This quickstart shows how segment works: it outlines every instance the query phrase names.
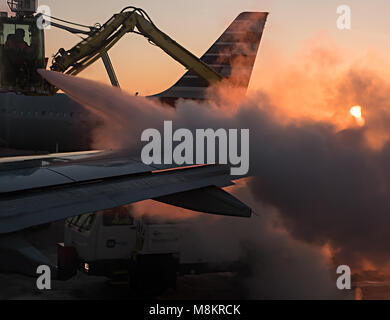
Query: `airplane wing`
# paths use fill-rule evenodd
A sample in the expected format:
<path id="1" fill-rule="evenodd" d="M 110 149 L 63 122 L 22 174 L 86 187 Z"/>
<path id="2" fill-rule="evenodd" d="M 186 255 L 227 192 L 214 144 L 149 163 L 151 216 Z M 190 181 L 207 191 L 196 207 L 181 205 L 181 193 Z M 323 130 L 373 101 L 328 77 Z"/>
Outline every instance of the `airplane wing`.
<path id="1" fill-rule="evenodd" d="M 107 209 L 148 199 L 152 199 L 192 210 L 216 214 L 245 217 L 251 217 L 251 209 L 230 194 L 220 189 L 234 184 L 230 175 L 230 167 L 218 165 L 184 166 L 147 165 L 125 152 L 114 152 L 92 151 L 94 152 L 50 155 L 0 159 L 0 235 L 90 212 Z"/>

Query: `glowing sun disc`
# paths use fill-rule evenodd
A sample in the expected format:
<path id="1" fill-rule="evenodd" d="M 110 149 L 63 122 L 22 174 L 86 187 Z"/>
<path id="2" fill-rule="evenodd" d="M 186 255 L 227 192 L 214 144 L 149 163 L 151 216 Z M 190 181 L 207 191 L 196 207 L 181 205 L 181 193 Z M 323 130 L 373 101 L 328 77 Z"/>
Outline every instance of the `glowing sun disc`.
<path id="1" fill-rule="evenodd" d="M 350 114 L 354 117 L 356 121 L 359 126 L 364 126 L 365 124 L 365 119 L 364 119 L 362 114 L 362 110 L 361 106 L 355 106 L 350 109 Z"/>
<path id="2" fill-rule="evenodd" d="M 354 117 L 358 119 L 361 119 L 362 117 L 362 108 L 359 106 L 355 106 L 350 109 L 350 114 Z"/>

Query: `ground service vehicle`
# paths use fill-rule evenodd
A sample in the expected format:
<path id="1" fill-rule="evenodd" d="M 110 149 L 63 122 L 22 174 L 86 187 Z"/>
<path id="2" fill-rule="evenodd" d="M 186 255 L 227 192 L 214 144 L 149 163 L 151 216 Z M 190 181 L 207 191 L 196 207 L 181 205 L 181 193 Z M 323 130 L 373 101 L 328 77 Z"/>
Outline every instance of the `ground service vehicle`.
<path id="1" fill-rule="evenodd" d="M 66 281 L 79 270 L 89 275 L 108 277 L 114 281 L 121 281 L 125 279 L 129 281 L 129 285 L 140 293 L 146 295 L 159 295 L 167 288 L 175 288 L 177 274 L 229 271 L 234 267 L 234 263 L 224 264 L 227 269 L 216 268 L 200 257 L 191 257 L 191 263 L 182 259 L 181 250 L 183 250 L 181 238 L 180 227 L 177 223 L 160 223 L 144 217 L 135 217 L 130 205 L 107 210 L 99 211 L 78 216 L 67 219 L 65 226 L 64 243 L 58 245 L 58 262 L 59 278 Z"/>

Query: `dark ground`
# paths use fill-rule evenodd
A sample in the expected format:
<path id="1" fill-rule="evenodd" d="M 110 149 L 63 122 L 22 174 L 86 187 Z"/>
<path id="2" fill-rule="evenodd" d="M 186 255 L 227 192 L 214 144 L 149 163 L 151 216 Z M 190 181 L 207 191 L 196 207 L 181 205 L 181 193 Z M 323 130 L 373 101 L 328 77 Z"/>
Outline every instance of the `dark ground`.
<path id="1" fill-rule="evenodd" d="M 38 290 L 36 286 L 36 279 L 17 274 L 0 274 L 0 299 L 47 299 L 51 300 L 96 299 L 137 299 L 139 298 L 135 292 L 130 290 L 126 284 L 111 284 L 107 278 L 90 276 L 79 272 L 77 276 L 67 281 L 52 281 L 52 290 L 44 291 Z M 234 274 L 230 273 L 219 273 L 217 274 L 191 275 L 179 277 L 177 281 L 177 290 L 169 289 L 159 299 L 165 300 L 186 299 L 190 300 L 193 299 L 241 299 L 245 298 Z M 45 229 L 29 231 L 25 233 L 25 237 L 37 248 L 53 261 L 56 261 L 56 242 L 63 242 L 63 222 L 58 222 Z"/>
<path id="2" fill-rule="evenodd" d="M 126 285 L 111 285 L 106 279 L 79 274 L 74 278 L 65 282 L 53 281 L 52 286 L 52 290 L 42 291 L 36 289 L 35 279 L 29 278 L 19 275 L 0 274 L 0 282 L 1 286 L 0 299 L 33 300 L 45 299 L 46 300 L 63 300 L 96 299 L 100 300 L 125 299 L 138 299 L 137 293 L 129 291 Z M 212 300 L 213 299 L 242 299 L 239 294 L 235 292 L 231 274 L 219 274 L 214 275 L 183 276 L 178 279 L 178 286 L 176 290 L 169 290 L 162 296 L 158 299 L 165 300 L 172 300 L 183 299 L 187 300 L 198 299 Z"/>

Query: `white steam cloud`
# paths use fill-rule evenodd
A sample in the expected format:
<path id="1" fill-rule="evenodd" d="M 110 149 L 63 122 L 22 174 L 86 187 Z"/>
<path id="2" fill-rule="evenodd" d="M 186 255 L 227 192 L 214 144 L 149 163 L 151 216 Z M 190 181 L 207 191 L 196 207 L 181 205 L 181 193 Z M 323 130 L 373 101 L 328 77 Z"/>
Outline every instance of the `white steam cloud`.
<path id="1" fill-rule="evenodd" d="M 140 150 L 140 139 L 142 131 L 148 128 L 161 128 L 164 120 L 172 120 L 177 127 L 190 129 L 203 128 L 249 128 L 251 132 L 251 172 L 253 176 L 243 194 L 250 192 L 254 199 L 253 206 L 263 212 L 263 217 L 257 222 L 246 223 L 228 219 L 218 228 L 212 223 L 208 225 L 210 230 L 204 237 L 216 234 L 237 239 L 237 243 L 247 243 L 245 251 L 252 269 L 246 279 L 252 298 L 323 298 L 335 296 L 335 280 L 329 272 L 329 259 L 317 249 L 327 244 L 337 249 L 338 259 L 344 264 L 353 264 L 364 255 L 373 260 L 378 259 L 378 253 L 369 245 L 370 241 L 390 244 L 390 236 L 387 231 L 390 216 L 386 214 L 390 199 L 383 173 L 390 174 L 387 168 L 386 156 L 389 152 L 378 154 L 364 144 L 361 139 L 362 129 L 338 133 L 333 124 L 308 120 L 283 124 L 276 117 L 275 108 L 264 93 L 257 93 L 241 101 L 226 99 L 229 93 L 222 91 L 224 104 L 207 102 L 179 101 L 175 110 L 144 98 L 132 96 L 118 89 L 93 81 L 68 76 L 48 71 L 39 71 L 46 79 L 61 89 L 72 98 L 105 120 L 105 127 L 95 132 L 95 148 L 130 148 L 136 152 Z M 278 208 L 278 220 L 289 233 L 279 234 L 272 228 L 274 217 L 263 206 Z M 379 221 L 378 228 L 373 232 L 371 224 L 367 223 L 367 213 Z M 375 248 L 380 251 L 386 249 L 380 245 Z M 291 240 L 290 232 L 297 239 Z"/>

